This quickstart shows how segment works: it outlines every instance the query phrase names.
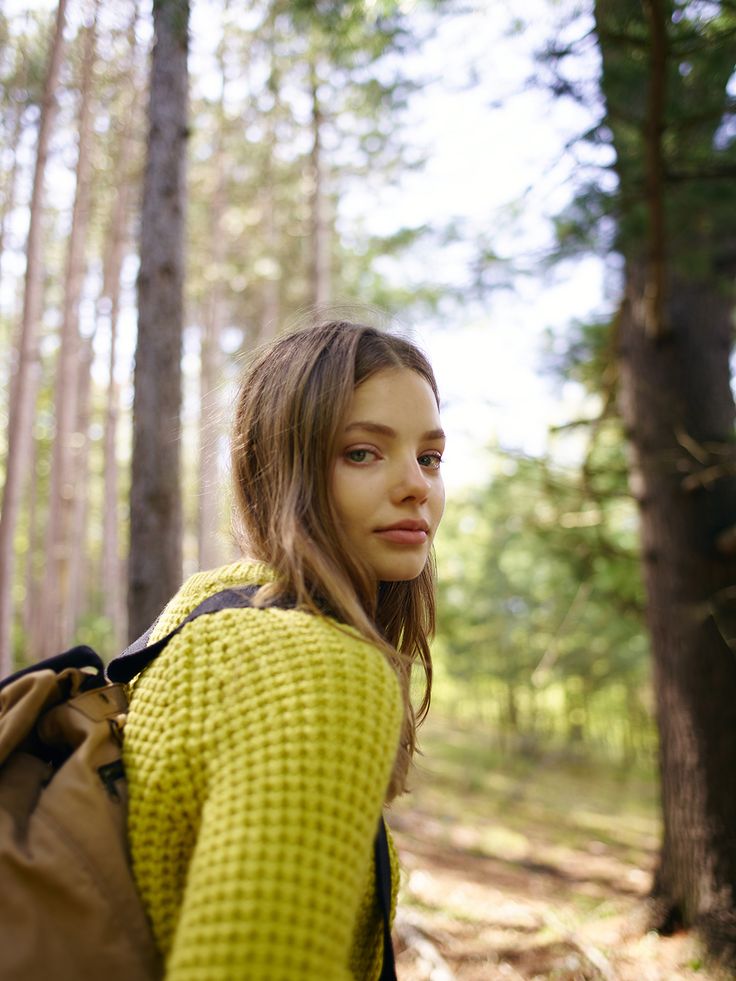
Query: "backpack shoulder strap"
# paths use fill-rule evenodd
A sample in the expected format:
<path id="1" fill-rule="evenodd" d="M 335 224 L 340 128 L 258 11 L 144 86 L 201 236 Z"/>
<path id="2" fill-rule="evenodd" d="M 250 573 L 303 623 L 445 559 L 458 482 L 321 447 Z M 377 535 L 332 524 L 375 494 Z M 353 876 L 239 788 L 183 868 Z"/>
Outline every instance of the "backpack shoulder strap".
<path id="1" fill-rule="evenodd" d="M 390 918 L 391 914 L 392 888 L 390 857 L 385 822 L 383 816 L 381 816 L 374 844 L 377 895 L 383 928 L 383 952 L 382 965 L 379 981 L 393 981 L 397 979 L 391 933 Z"/>
<path id="2" fill-rule="evenodd" d="M 155 623 L 122 653 L 111 661 L 107 668 L 107 677 L 114 682 L 128 682 L 156 658 L 172 639 L 188 623 L 203 615 L 218 612 L 225 609 L 251 607 L 252 598 L 260 587 L 256 585 L 247 586 L 228 588 L 206 598 L 181 622 L 170 632 L 152 644 L 147 644 Z M 278 606 L 284 606 L 288 608 L 289 604 L 279 602 Z"/>

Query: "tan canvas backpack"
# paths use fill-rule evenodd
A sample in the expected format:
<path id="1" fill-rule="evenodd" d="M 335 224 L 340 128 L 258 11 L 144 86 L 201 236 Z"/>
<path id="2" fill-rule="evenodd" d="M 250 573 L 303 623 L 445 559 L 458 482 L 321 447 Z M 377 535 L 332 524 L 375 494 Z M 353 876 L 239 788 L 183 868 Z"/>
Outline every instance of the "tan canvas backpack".
<path id="1" fill-rule="evenodd" d="M 124 684 L 144 669 L 191 619 L 229 607 L 250 605 L 253 587 L 225 591 L 208 598 L 166 636 L 148 646 L 151 628 L 107 667 L 112 683 L 108 682 L 102 660 L 90 647 L 80 646 L 36 664 L 0 681 L 0 981 L 156 981 L 163 976 L 163 968 L 132 872 L 127 841 L 127 789 L 122 758 L 122 737 L 128 706 Z"/>
<path id="2" fill-rule="evenodd" d="M 127 790 L 122 759 L 122 740 L 128 705 L 124 684 L 145 668 L 186 624 L 199 616 L 228 608 L 250 606 L 256 586 L 221 591 L 203 601 L 171 633 L 149 645 L 150 629 L 107 667 L 107 682 L 103 662 L 91 648 L 81 645 L 0 681 L 0 981 L 160 981 L 164 969 L 132 874 L 127 841 Z M 391 873 L 385 826 L 381 819 L 375 841 L 377 896 L 384 937 L 381 981 L 396 981 L 390 931 Z"/>
<path id="3" fill-rule="evenodd" d="M 45 662 L 41 668 L 7 678 L 0 688 L 0 979 L 7 981 L 152 981 L 162 974 L 152 934 L 131 874 L 126 838 L 126 789 L 121 760 L 121 734 L 128 704 L 123 686 L 105 682 L 103 664 L 95 652 L 82 646 Z"/>

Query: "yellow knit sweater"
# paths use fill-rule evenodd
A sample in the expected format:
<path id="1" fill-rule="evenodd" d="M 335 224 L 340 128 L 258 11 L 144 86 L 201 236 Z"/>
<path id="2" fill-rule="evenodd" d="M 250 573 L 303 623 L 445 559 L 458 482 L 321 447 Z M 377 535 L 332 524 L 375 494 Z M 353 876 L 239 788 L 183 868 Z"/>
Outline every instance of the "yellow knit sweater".
<path id="1" fill-rule="evenodd" d="M 373 841 L 399 738 L 402 704 L 397 678 L 383 655 L 351 629 L 338 627 L 333 620 L 294 610 L 245 608 L 204 615 L 186 626 L 133 684 L 124 748 L 130 795 L 129 832 L 135 874 L 160 947 L 167 960 L 166 981 L 371 981 L 381 973 L 382 933 L 375 897 Z M 231 585 L 267 582 L 274 575 L 263 565 L 237 563 L 189 579 L 163 612 L 151 639 L 165 635 L 207 596 Z"/>

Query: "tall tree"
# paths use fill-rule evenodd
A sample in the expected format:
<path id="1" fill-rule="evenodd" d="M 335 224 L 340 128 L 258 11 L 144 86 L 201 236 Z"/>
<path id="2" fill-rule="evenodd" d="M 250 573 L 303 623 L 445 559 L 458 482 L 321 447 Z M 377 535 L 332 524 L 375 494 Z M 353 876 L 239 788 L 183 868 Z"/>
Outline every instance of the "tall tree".
<path id="1" fill-rule="evenodd" d="M 97 306 L 97 321 L 102 320 L 105 312 L 109 326 L 109 344 L 103 430 L 103 529 L 100 579 L 103 597 L 103 611 L 111 627 L 113 649 L 120 649 L 125 639 L 125 592 L 119 515 L 120 509 L 120 466 L 118 458 L 119 442 L 120 394 L 117 373 L 118 342 L 121 301 L 121 280 L 124 258 L 130 242 L 133 213 L 132 201 L 135 181 L 139 170 L 136 142 L 142 100 L 138 84 L 138 45 L 135 34 L 139 13 L 137 2 L 132 12 L 127 31 L 127 50 L 120 79 L 115 79 L 115 87 L 126 91 L 114 146 L 113 197 L 104 241 L 101 290 Z"/>
<path id="2" fill-rule="evenodd" d="M 653 926 L 666 931 L 682 924 L 698 928 L 714 957 L 736 966 L 736 785 L 729 776 L 736 753 L 736 550 L 733 545 L 736 510 L 735 412 L 729 372 L 736 263 L 733 232 L 736 210 L 736 150 L 733 137 L 734 98 L 729 94 L 736 27 L 732 3 L 701 4 L 666 0 L 596 0 L 596 28 L 602 59 L 602 90 L 619 187 L 611 203 L 616 223 L 615 248 L 624 258 L 624 298 L 616 320 L 620 381 L 620 408 L 630 445 L 632 482 L 639 506 L 648 625 L 651 637 L 659 735 L 664 836 L 653 891 Z"/>
<path id="3" fill-rule="evenodd" d="M 329 213 L 328 178 L 324 147 L 324 135 L 325 121 L 320 90 L 320 60 L 317 52 L 311 52 L 309 66 L 309 92 L 311 104 L 311 127 L 312 144 L 310 158 L 311 181 L 310 208 L 310 288 L 312 304 L 318 308 L 330 302 L 332 290 L 331 259 L 331 223 Z"/>
<path id="4" fill-rule="evenodd" d="M 19 157 L 18 153 L 13 153 L 12 163 L 8 173 L 4 177 L 2 192 L 2 203 L 0 207 L 0 258 L 4 251 L 8 217 L 13 211 L 16 203 L 17 179 L 19 164 Z M 9 146 L 17 147 L 21 136 L 23 121 L 23 113 L 24 107 L 20 101 L 16 99 L 9 113 L 11 117 L 8 128 Z"/>
<path id="5" fill-rule="evenodd" d="M 261 324 L 259 336 L 263 343 L 273 338 L 279 330 L 280 302 L 277 261 L 279 232 L 278 227 L 276 184 L 277 178 L 274 156 L 277 140 L 276 116 L 281 108 L 281 73 L 275 48 L 275 12 L 272 6 L 266 19 L 264 34 L 265 46 L 269 57 L 267 91 L 272 100 L 272 109 L 264 114 L 264 135 L 263 139 L 264 169 L 261 190 L 262 235 L 267 257 L 271 265 L 263 279 Z"/>
<path id="6" fill-rule="evenodd" d="M 208 296 L 204 297 L 200 338 L 200 395 L 198 485 L 198 559 L 200 568 L 210 568 L 218 564 L 222 556 L 222 549 L 218 538 L 222 486 L 219 448 L 221 435 L 220 389 L 222 381 L 223 358 L 220 337 L 224 312 L 224 265 L 226 250 L 226 239 L 223 233 L 223 217 L 227 203 L 225 196 L 225 143 L 228 129 L 226 105 L 227 85 L 227 35 L 224 29 L 216 53 L 219 87 L 217 102 L 213 108 L 216 124 L 211 158 L 213 187 L 209 202 L 210 222 L 209 261 L 211 265 Z M 229 3 L 225 0 L 224 15 L 227 19 Z"/>
<path id="7" fill-rule="evenodd" d="M 138 279 L 138 335 L 135 365 L 128 608 L 130 635 L 137 635 L 155 618 L 182 578 L 182 518 L 179 439 L 182 383 L 181 372 L 183 317 L 184 230 L 186 194 L 185 179 L 188 91 L 188 0 L 154 0 L 154 43 L 151 72 L 148 145 L 141 220 L 140 269 Z"/>
<path id="8" fill-rule="evenodd" d="M 85 267 L 85 252 L 90 213 L 92 166 L 92 86 L 96 52 L 97 10 L 100 0 L 96 0 L 90 25 L 83 29 L 79 84 L 78 143 L 75 198 L 72 213 L 65 274 L 59 349 L 55 374 L 54 418 L 55 426 L 52 457 L 42 603 L 35 619 L 30 645 L 35 657 L 48 657 L 59 650 L 73 633 L 72 565 L 81 553 L 80 542 L 73 539 L 73 516 L 76 498 L 84 494 L 79 477 L 78 452 L 87 436 L 77 428 L 79 413 L 85 411 L 80 402 L 83 380 L 78 376 L 84 360 L 80 356 L 79 308 Z"/>
<path id="9" fill-rule="evenodd" d="M 69 636 L 60 638 L 62 647 L 75 632 L 85 610 L 90 574 L 90 565 L 88 549 L 88 533 L 92 476 L 90 472 L 90 440 L 89 435 L 92 410 L 92 370 L 94 359 L 94 334 L 80 338 L 79 348 L 78 395 L 76 402 L 75 434 L 73 464 L 75 475 L 75 487 L 73 507 L 69 517 L 70 539 L 78 545 L 70 557 L 65 598 L 65 619 L 70 626 Z"/>
<path id="10" fill-rule="evenodd" d="M 38 339 L 43 300 L 42 235 L 45 172 L 50 139 L 57 107 L 56 92 L 63 54 L 66 16 L 66 0 L 59 0 L 53 31 L 39 123 L 26 252 L 26 265 L 23 310 L 18 334 L 16 371 L 11 380 L 6 473 L 0 512 L 0 677 L 12 668 L 11 638 L 12 594 L 15 564 L 14 541 L 23 487 L 27 477 L 31 450 L 33 415 L 40 378 Z"/>

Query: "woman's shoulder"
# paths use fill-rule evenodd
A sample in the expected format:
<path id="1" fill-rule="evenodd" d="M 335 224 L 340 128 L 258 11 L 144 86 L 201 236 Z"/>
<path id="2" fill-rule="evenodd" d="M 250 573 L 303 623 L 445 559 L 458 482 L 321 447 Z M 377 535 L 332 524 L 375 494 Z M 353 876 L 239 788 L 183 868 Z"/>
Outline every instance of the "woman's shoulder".
<path id="1" fill-rule="evenodd" d="M 186 673 L 258 677 L 287 675 L 301 685 L 320 684 L 329 679 L 331 685 L 354 688 L 366 682 L 383 691 L 391 700 L 400 695 L 395 671 L 382 651 L 353 628 L 325 615 L 294 608 L 272 605 L 260 608 L 250 606 L 227 608 L 197 617 L 175 636 L 158 660 L 159 664 L 150 674 Z M 202 601 L 223 590 L 274 581 L 273 571 L 263 564 L 242 561 L 189 577 L 156 622 L 152 641 L 164 635 L 184 620 Z"/>
<path id="2" fill-rule="evenodd" d="M 155 662 L 140 675 L 133 704 L 140 717 L 159 718 L 167 705 L 179 731 L 199 738 L 208 744 L 227 731 L 230 741 L 248 740 L 256 732 L 259 738 L 277 739 L 277 733 L 298 733 L 298 740 L 310 740 L 317 747 L 335 747 L 334 734 L 339 731 L 342 738 L 378 746 L 390 756 L 394 751 L 404 707 L 398 677 L 383 652 L 356 632 L 327 617 L 295 609 L 248 607 L 223 610 L 191 621 L 171 642 Z"/>
<path id="3" fill-rule="evenodd" d="M 198 572 L 188 577 L 157 618 L 151 637 L 153 641 L 163 636 L 179 624 L 204 600 L 223 590 L 245 586 L 256 586 L 273 581 L 275 577 L 273 570 L 267 564 L 244 560 L 239 560 L 214 569 Z"/>
<path id="4" fill-rule="evenodd" d="M 345 675 L 354 680 L 359 672 L 394 679 L 395 673 L 383 652 L 352 627 L 341 623 L 329 616 L 299 609 L 268 606 L 224 609 L 213 615 L 199 618 L 190 624 L 188 634 L 182 635 L 182 646 L 188 644 L 198 651 L 209 650 L 208 665 L 204 664 L 201 655 L 197 657 L 200 667 L 212 669 L 223 667 L 241 670 L 276 673 L 286 670 L 292 677 L 300 676 L 304 682 L 310 673 L 319 679 L 327 672 L 335 678 Z"/>

